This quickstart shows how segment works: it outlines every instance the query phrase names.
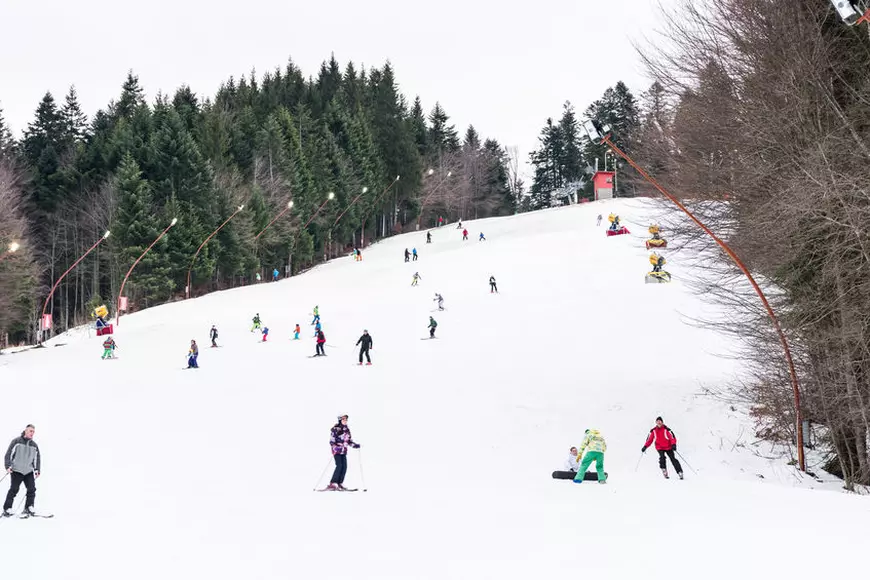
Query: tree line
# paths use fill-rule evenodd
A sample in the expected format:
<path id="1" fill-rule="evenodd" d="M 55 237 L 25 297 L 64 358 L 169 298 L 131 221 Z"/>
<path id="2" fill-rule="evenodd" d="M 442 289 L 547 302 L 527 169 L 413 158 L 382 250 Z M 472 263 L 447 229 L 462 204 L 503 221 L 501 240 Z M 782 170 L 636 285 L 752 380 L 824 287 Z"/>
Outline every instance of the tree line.
<path id="1" fill-rule="evenodd" d="M 137 76 L 130 71 L 116 99 L 89 120 L 81 109 L 74 86 L 60 104 L 50 92 L 44 96 L 20 140 L 13 139 L 0 111 L 0 253 L 14 240 L 21 247 L 0 259 L 0 334 L 9 333 L 12 342 L 34 340 L 43 301 L 55 280 L 108 230 L 112 234 L 60 284 L 47 307 L 57 331 L 86 321 L 95 306 L 106 302 L 111 308 L 123 277 L 135 260 L 175 218 L 178 222 L 136 268 L 124 291 L 135 310 L 179 298 L 251 282 L 256 274 L 278 270 L 289 276 L 315 263 L 409 228 L 433 226 L 439 217 L 450 220 L 515 213 L 518 200 L 510 184 L 510 155 L 495 139 L 482 139 L 472 125 L 461 139 L 439 102 L 427 116 L 419 96 L 410 105 L 400 92 L 391 64 L 365 70 L 330 59 L 309 79 L 293 62 L 259 77 L 254 73 L 225 81 L 213 97 L 203 99 L 186 86 L 147 102 Z M 191 260 L 205 238 L 232 215 L 232 219 Z M 285 216 L 269 225 L 292 202 Z"/>

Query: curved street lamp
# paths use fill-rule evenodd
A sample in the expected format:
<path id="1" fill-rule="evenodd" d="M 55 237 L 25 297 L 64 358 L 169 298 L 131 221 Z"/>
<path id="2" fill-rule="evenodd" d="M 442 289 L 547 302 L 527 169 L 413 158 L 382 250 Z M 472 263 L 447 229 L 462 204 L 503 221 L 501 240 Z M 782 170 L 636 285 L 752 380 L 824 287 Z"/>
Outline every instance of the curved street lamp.
<path id="1" fill-rule="evenodd" d="M 363 247 L 365 246 L 364 239 L 365 223 L 371 215 L 371 213 L 377 208 L 377 204 L 384 195 L 391 190 L 394 185 L 400 180 L 400 175 L 397 175 L 387 188 L 386 188 L 373 200 L 372 204 L 372 208 L 370 212 L 363 218 L 361 227 L 361 231 L 360 246 Z"/>
<path id="2" fill-rule="evenodd" d="M 110 236 L 110 232 L 108 229 L 99 240 L 95 243 L 81 256 L 59 277 L 52 287 L 44 303 L 41 320 L 45 320 L 46 311 L 49 303 L 56 289 L 62 280 L 88 255 L 100 244 Z M 41 332 L 39 343 L 41 345 L 43 337 Z"/>
<path id="3" fill-rule="evenodd" d="M 235 212 L 231 215 L 216 229 L 201 243 L 191 261 L 187 274 L 186 297 L 189 298 L 191 291 L 191 271 L 197 257 L 206 243 L 215 235 L 236 215 L 243 210 L 244 205 L 240 205 Z"/>
<path id="4" fill-rule="evenodd" d="M 667 199 L 673 203 L 682 211 L 721 247 L 746 277 L 759 297 L 772 323 L 781 343 L 791 378 L 793 390 L 797 443 L 798 464 L 801 471 L 806 471 L 805 456 L 803 446 L 803 431 L 800 390 L 799 383 L 791 351 L 786 337 L 775 314 L 764 293 L 744 263 L 728 245 L 718 237 L 687 208 L 665 189 L 630 157 L 613 143 L 611 139 L 610 126 L 605 126 L 599 131 L 592 120 L 587 120 L 583 126 L 591 141 L 600 140 L 600 144 L 605 144 L 626 161 Z"/>
<path id="5" fill-rule="evenodd" d="M 426 205 L 426 204 L 433 194 L 437 192 L 440 188 L 452 175 L 452 171 L 448 171 L 444 177 L 441 180 L 424 199 L 420 207 L 420 213 L 418 217 L 417 229 L 419 229 L 423 215 L 423 211 Z M 427 176 L 433 175 L 434 169 L 430 168 L 427 172 Z"/>
<path id="6" fill-rule="evenodd" d="M 8 246 L 6 251 L 2 254 L 0 254 L 0 261 L 13 254 L 20 248 L 20 243 L 13 241 Z"/>
<path id="7" fill-rule="evenodd" d="M 280 212 L 256 235 L 254 239 L 256 240 L 273 224 L 282 216 L 294 206 L 294 201 L 292 200 L 288 202 L 288 203 L 285 209 Z"/>
<path id="8" fill-rule="evenodd" d="M 117 303 L 117 309 L 116 324 L 120 327 L 121 310 L 120 306 L 124 288 L 127 281 L 134 268 L 141 260 L 156 244 L 177 222 L 177 218 L 173 218 L 169 226 L 163 230 L 160 234 L 137 259 L 130 268 L 126 274 L 123 280 L 119 291 Z"/>

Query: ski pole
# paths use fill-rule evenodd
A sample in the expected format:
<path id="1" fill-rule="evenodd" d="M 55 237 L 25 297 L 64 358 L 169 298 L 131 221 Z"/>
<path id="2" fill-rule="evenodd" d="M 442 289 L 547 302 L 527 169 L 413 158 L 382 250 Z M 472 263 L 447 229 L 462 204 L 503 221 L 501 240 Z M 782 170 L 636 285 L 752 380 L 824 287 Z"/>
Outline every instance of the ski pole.
<path id="1" fill-rule="evenodd" d="M 645 454 L 646 453 L 642 452 L 640 457 L 638 461 L 634 471 L 637 472 L 638 469 L 641 461 L 643 457 Z"/>
<path id="2" fill-rule="evenodd" d="M 9 474 L 8 470 L 3 476 L 4 477 L 0 478 L 0 483 L 7 478 Z"/>
<path id="3" fill-rule="evenodd" d="M 317 487 L 320 483 L 328 468 L 332 460 L 329 460 L 325 466 L 318 479 L 313 490 L 313 491 L 317 491 Z"/>
<path id="4" fill-rule="evenodd" d="M 362 459 L 361 454 L 361 448 L 358 448 L 359 454 L 359 461 L 361 480 L 363 487 L 363 491 L 367 493 L 367 488 L 365 482 Z"/>
<path id="5" fill-rule="evenodd" d="M 676 453 L 683 461 L 690 470 L 696 475 L 697 475 L 697 473 L 691 466 L 684 456 L 683 456 L 677 451 Z"/>

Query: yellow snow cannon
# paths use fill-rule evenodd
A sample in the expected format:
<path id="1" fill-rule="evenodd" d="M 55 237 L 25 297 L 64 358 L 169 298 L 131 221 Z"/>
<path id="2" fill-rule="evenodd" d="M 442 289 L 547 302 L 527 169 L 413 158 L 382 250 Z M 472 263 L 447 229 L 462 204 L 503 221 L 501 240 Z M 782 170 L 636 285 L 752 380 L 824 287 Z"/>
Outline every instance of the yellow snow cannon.
<path id="1" fill-rule="evenodd" d="M 671 281 L 671 275 L 662 269 L 662 267 L 666 262 L 665 258 L 654 253 L 649 256 L 649 263 L 653 266 L 653 270 L 647 273 L 645 277 L 645 283 L 666 283 Z"/>
<path id="2" fill-rule="evenodd" d="M 646 248 L 649 249 L 667 248 L 667 241 L 660 236 L 661 228 L 657 224 L 653 224 L 649 226 L 648 230 L 652 237 L 652 238 L 646 241 Z"/>

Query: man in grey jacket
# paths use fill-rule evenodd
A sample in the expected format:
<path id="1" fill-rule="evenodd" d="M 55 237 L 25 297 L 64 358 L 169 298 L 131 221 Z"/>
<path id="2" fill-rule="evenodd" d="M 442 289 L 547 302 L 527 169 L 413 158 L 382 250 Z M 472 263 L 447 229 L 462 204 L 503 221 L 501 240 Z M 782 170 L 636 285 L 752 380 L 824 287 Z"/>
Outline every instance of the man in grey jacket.
<path id="1" fill-rule="evenodd" d="M 35 431 L 35 426 L 28 424 L 22 434 L 11 442 L 4 458 L 4 463 L 7 473 L 11 474 L 11 484 L 3 508 L 3 516 L 10 517 L 14 499 L 23 481 L 26 488 L 25 512 L 32 515 L 36 492 L 35 479 L 39 477 L 41 468 L 41 455 L 37 445 L 33 438 Z"/>

